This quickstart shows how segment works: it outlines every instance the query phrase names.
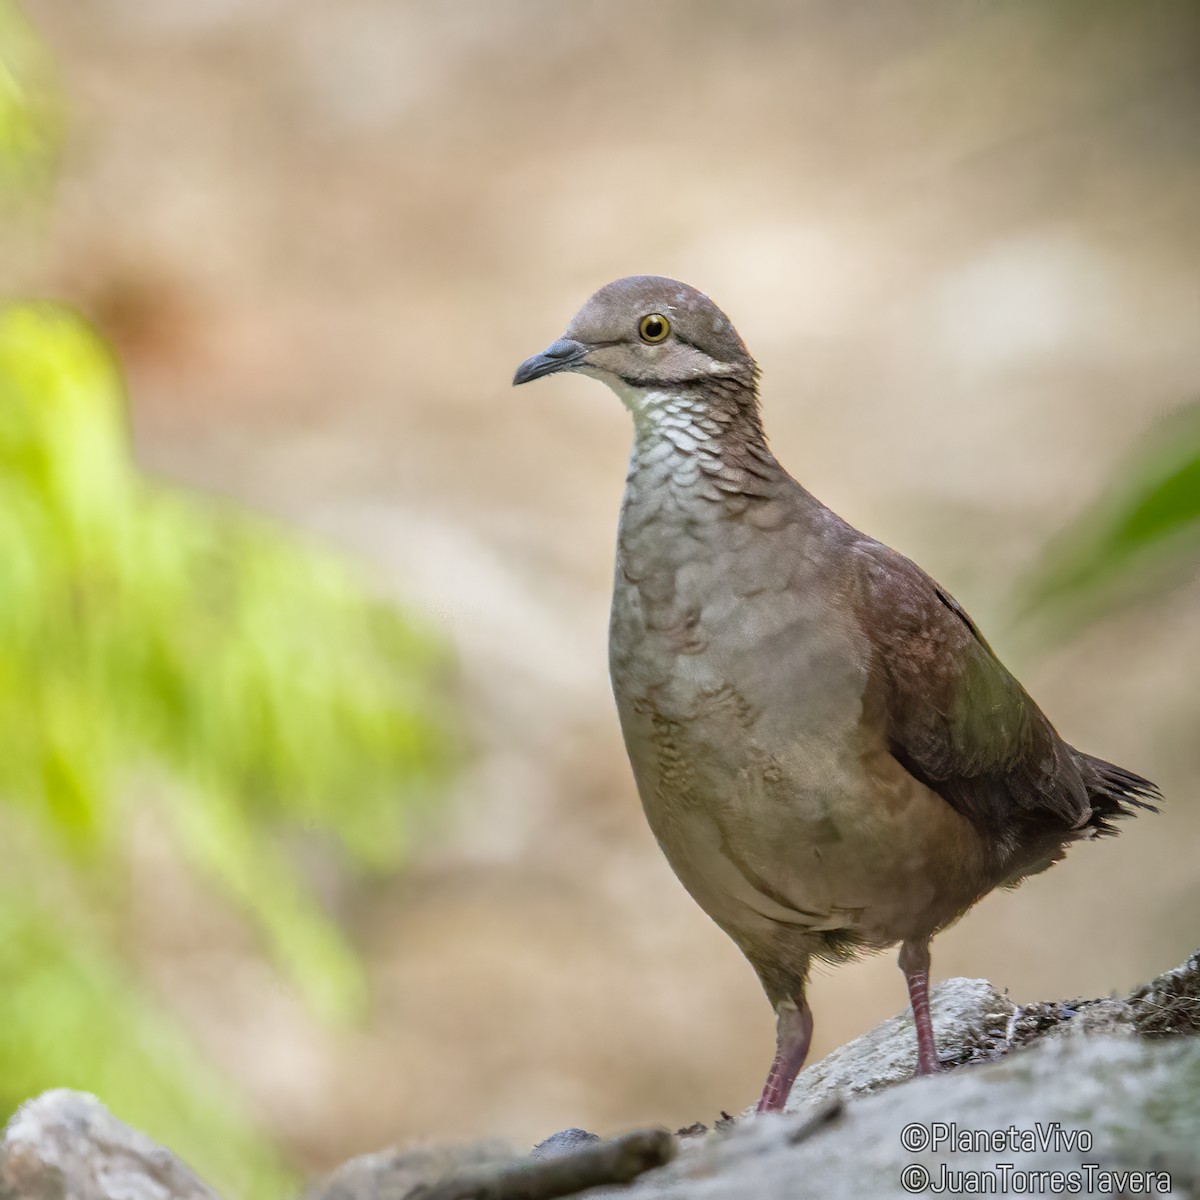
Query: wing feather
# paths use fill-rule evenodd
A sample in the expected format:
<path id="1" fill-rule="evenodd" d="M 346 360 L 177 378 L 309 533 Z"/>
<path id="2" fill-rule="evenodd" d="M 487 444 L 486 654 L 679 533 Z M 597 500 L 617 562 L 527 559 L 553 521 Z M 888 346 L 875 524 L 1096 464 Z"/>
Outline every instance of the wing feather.
<path id="1" fill-rule="evenodd" d="M 958 602 L 910 560 L 877 542 L 865 540 L 856 547 L 861 587 L 860 617 L 868 633 L 872 656 L 865 719 L 880 723 L 890 752 L 908 771 L 981 829 L 1010 844 L 1055 827 L 1066 835 L 1089 824 L 1093 807 L 1074 753 L 1016 679 L 1004 667 Z"/>

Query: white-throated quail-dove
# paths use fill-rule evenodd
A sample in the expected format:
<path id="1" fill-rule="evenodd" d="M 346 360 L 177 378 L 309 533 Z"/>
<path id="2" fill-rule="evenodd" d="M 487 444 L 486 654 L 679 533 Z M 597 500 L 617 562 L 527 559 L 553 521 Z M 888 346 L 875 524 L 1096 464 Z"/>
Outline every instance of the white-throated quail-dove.
<path id="1" fill-rule="evenodd" d="M 519 366 L 514 384 L 568 370 L 599 379 L 613 388 L 633 417 L 634 438 L 619 525 L 610 631 L 610 672 L 625 743 L 649 823 L 672 868 L 692 896 L 749 958 L 777 1015 L 777 1051 L 757 1107 L 781 1110 L 808 1051 L 813 1022 L 804 993 L 812 959 L 838 961 L 899 943 L 917 1034 L 919 1074 L 938 1069 L 928 1001 L 929 941 L 992 889 L 1011 885 L 1059 860 L 1072 841 L 1114 832 L 1113 820 L 1152 806 L 1159 792 L 1147 779 L 1070 747 L 994 654 L 958 602 L 910 560 L 852 528 L 790 477 L 768 448 L 760 419 L 757 367 L 728 319 L 704 294 L 671 279 L 642 275 L 612 282 L 590 298 L 558 341 Z"/>

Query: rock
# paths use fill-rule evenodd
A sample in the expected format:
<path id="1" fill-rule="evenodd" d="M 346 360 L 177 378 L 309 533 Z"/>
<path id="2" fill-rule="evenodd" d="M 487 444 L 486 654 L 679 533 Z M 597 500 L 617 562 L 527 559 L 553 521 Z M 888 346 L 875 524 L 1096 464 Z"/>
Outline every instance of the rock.
<path id="1" fill-rule="evenodd" d="M 984 979 L 951 978 L 934 987 L 931 994 L 934 1029 L 943 1063 L 948 1066 L 978 1065 L 1040 1040 L 1102 1035 L 1117 1037 L 1164 1037 L 1200 1033 L 1200 954 L 1198 950 L 1188 961 L 1135 990 L 1130 996 L 1045 1002 L 1018 1006 Z M 834 1051 L 799 1075 L 787 1111 L 813 1108 L 833 1098 L 870 1094 L 911 1078 L 916 1066 L 916 1047 L 911 1012 L 906 1011 Z"/>
<path id="2" fill-rule="evenodd" d="M 584 1146 L 601 1140 L 599 1135 L 577 1128 L 570 1128 L 554 1134 L 545 1139 L 532 1149 L 531 1156 L 534 1160 L 542 1160 L 568 1154 Z"/>
<path id="3" fill-rule="evenodd" d="M 962 1068 L 914 1080 L 915 1042 L 910 1014 L 894 1017 L 801 1074 L 786 1115 L 736 1121 L 723 1114 L 711 1133 L 698 1123 L 673 1137 L 662 1130 L 642 1130 L 607 1141 L 578 1128 L 547 1137 L 526 1157 L 497 1142 L 385 1152 L 353 1158 L 310 1193 L 310 1200 L 542 1200 L 579 1194 L 641 1200 L 785 1200 L 799 1196 L 891 1198 L 907 1190 L 940 1190 L 942 1194 L 1078 1192 L 1097 1195 L 1200 1194 L 1200 1013 L 1200 953 L 1123 998 L 1046 1002 L 1019 1007 L 984 980 L 950 979 L 933 990 L 933 1018 L 943 1062 Z M 174 1155 L 117 1120 L 92 1096 L 60 1089 L 26 1102 L 11 1119 L 0 1142 L 0 1200 L 217 1200 L 217 1196 Z M 1099 1171 L 1144 1171 L 1141 1180 L 1099 1175 Z M 1063 1172 L 1063 1187 L 1030 1172 Z M 1001 1140 L 981 1148 L 982 1135 Z"/>
<path id="4" fill-rule="evenodd" d="M 1147 1037 L 1163 1037 L 1184 1034 L 1200 1034 L 1200 950 L 1196 950 L 1184 964 L 1159 976 L 1143 987 L 1136 989 L 1128 999 L 1137 1032 Z"/>
<path id="5" fill-rule="evenodd" d="M 311 1194 L 311 1200 L 550 1200 L 596 1188 L 628 1183 L 646 1171 L 661 1166 L 675 1155 L 675 1140 L 664 1130 L 641 1130 L 606 1141 L 581 1129 L 570 1129 L 545 1140 L 531 1155 L 519 1159 L 489 1143 L 367 1156 L 351 1160 Z"/>
<path id="6" fill-rule="evenodd" d="M 1116 997 L 1095 1000 L 1068 1002 L 1052 1005 L 1054 1019 L 1042 1035 L 1053 1038 L 1089 1036 L 1099 1034 L 1117 1037 L 1135 1037 L 1137 1033 L 1132 1006 L 1128 1000 Z M 1026 1044 L 1017 1037 L 1015 1045 Z"/>
<path id="7" fill-rule="evenodd" d="M 483 1141 L 473 1143 L 436 1146 L 405 1150 L 394 1149 L 355 1157 L 342 1165 L 309 1193 L 309 1200 L 401 1200 L 419 1188 L 431 1188 L 465 1172 L 498 1170 L 518 1160 L 515 1152 L 502 1142 Z"/>
<path id="8" fill-rule="evenodd" d="M 883 1022 L 866 1034 L 831 1052 L 826 1058 L 803 1071 L 794 1086 L 787 1111 L 812 1108 L 835 1098 L 869 1094 L 912 1078 L 916 1067 L 916 1039 L 910 1010 Z M 1017 1006 L 984 979 L 949 978 L 931 991 L 932 1018 L 939 1051 L 944 1059 L 962 1063 L 988 1060 L 1008 1044 L 1010 1027 L 1018 1014 Z"/>
<path id="9" fill-rule="evenodd" d="M 217 1195 L 179 1159 L 145 1135 L 120 1122 L 92 1095 L 65 1090 L 53 1090 L 23 1104 L 9 1121 L 0 1144 L 0 1200 L 218 1200 Z"/>
<path id="10" fill-rule="evenodd" d="M 1095 1036 L 1043 1041 L 993 1063 L 919 1079 L 850 1101 L 840 1113 L 827 1103 L 817 1123 L 792 1116 L 757 1118 L 726 1133 L 684 1142 L 674 1163 L 644 1176 L 622 1195 L 627 1200 L 788 1200 L 798 1196 L 891 1200 L 907 1190 L 945 1183 L 944 1195 L 976 1194 L 990 1185 L 954 1176 L 961 1171 L 987 1172 L 997 1193 L 1003 1194 L 1001 1164 L 1011 1164 L 1009 1193 L 1050 1194 L 1054 1186 L 1012 1172 L 1072 1171 L 1084 1195 L 1195 1194 L 1200 1181 L 1200 1038 L 1182 1038 L 1162 1042 L 1124 1037 Z M 976 1137 L 977 1130 L 1007 1138 L 1045 1137 L 1046 1143 L 980 1150 L 964 1143 L 931 1145 L 935 1135 Z M 1093 1170 L 1142 1170 L 1154 1176 L 1143 1188 L 1086 1173 Z M 810 1130 L 796 1145 L 798 1130 Z"/>

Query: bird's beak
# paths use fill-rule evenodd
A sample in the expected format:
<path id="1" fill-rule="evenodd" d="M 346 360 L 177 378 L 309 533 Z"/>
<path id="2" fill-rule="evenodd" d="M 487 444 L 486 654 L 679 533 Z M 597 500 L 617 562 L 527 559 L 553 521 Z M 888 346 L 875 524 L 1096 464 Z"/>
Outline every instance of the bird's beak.
<path id="1" fill-rule="evenodd" d="M 519 385 L 558 372 L 571 369 L 581 362 L 588 352 L 589 348 L 583 344 L 568 338 L 561 338 L 552 344 L 544 351 L 527 359 L 518 368 L 514 376 L 513 385 Z"/>

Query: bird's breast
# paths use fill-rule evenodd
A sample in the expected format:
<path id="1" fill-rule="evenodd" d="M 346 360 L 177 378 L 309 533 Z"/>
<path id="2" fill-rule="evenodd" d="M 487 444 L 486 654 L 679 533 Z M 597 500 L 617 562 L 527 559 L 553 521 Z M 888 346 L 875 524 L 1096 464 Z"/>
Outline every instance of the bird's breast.
<path id="1" fill-rule="evenodd" d="M 878 942 L 908 935 L 904 921 L 942 922 L 956 903 L 970 901 L 972 884 L 945 886 L 943 865 L 931 860 L 929 847 L 941 843 L 973 853 L 964 821 L 873 743 L 862 714 L 870 661 L 865 636 L 838 596 L 835 554 L 812 554 L 808 530 L 788 524 L 769 531 L 732 521 L 708 522 L 673 507 L 646 522 L 626 511 L 621 522 L 610 629 L 610 670 L 625 741 L 649 823 L 676 873 L 697 901 L 726 929 L 743 931 L 793 926 L 801 930 L 857 929 Z M 943 894 L 951 899 L 945 913 L 937 907 Z"/>

